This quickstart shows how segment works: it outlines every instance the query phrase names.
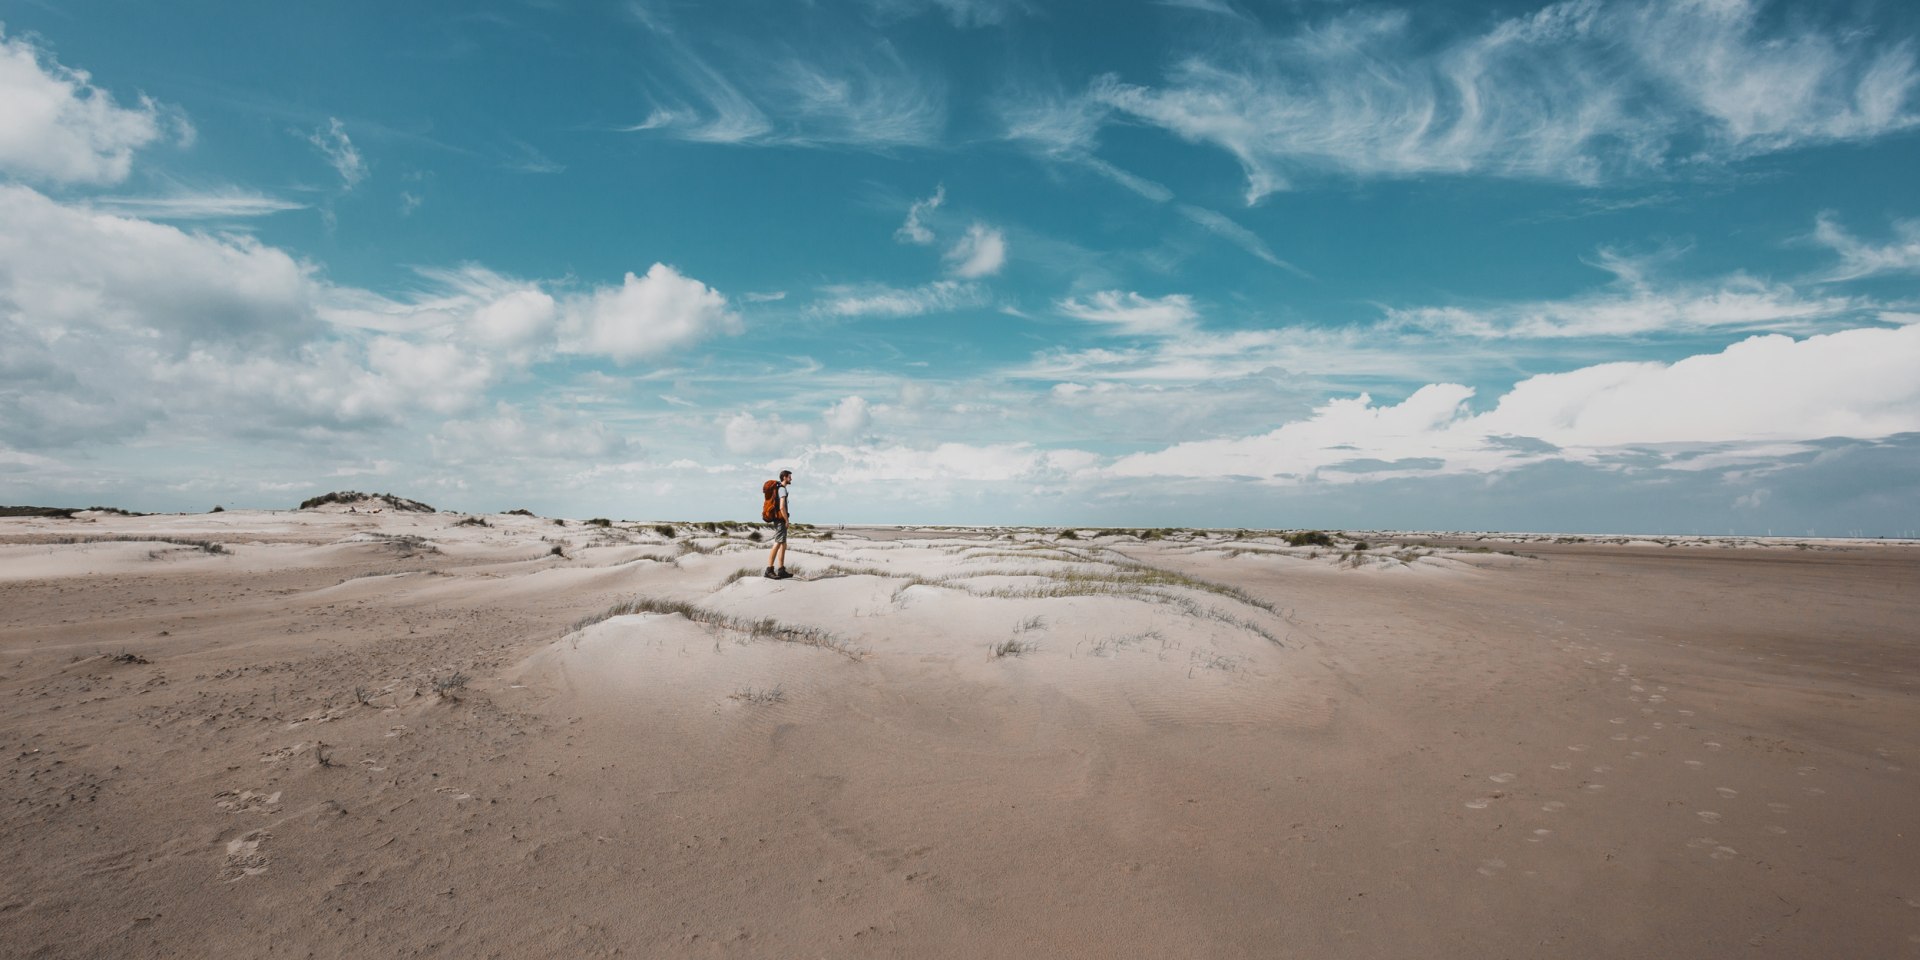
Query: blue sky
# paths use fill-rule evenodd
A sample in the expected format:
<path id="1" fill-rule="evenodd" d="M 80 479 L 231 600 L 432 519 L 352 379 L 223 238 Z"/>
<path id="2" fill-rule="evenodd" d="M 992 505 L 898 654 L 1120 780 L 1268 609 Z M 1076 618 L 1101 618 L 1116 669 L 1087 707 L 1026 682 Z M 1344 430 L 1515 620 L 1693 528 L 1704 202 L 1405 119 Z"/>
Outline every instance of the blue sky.
<path id="1" fill-rule="evenodd" d="M 1920 527 L 1920 11 L 1906 4 L 1687 3 L 1419 4 L 917 0 L 192 6 L 0 1 L 0 501 L 162 509 L 287 505 L 330 488 L 388 489 L 454 509 L 693 519 L 751 515 L 763 476 L 793 466 L 801 518 L 830 522 L 1177 524 L 1905 535 Z"/>

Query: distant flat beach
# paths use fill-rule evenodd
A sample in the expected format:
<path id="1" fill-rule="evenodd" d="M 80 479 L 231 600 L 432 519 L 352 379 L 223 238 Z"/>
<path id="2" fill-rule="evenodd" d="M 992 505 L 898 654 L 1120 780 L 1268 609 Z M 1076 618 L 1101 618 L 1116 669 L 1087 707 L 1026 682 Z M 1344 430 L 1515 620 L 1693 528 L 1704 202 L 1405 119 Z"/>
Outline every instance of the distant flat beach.
<path id="1" fill-rule="evenodd" d="M 533 516 L 233 511 L 204 515 L 0 518 L 0 733 L 6 800 L 0 809 L 0 956 L 1373 957 L 1892 957 L 1920 946 L 1920 545 L 1877 541 L 1350 532 L 1296 547 L 1275 533 L 840 527 L 795 534 L 785 582 L 759 577 L 766 547 L 736 530 L 657 522 L 594 526 Z"/>

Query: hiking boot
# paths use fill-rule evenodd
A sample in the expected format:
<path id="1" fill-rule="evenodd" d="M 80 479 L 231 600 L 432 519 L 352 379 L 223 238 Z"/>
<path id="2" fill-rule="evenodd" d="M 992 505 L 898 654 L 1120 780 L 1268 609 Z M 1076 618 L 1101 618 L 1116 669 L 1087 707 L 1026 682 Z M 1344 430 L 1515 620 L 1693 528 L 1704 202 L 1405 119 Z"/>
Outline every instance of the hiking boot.
<path id="1" fill-rule="evenodd" d="M 786 568 L 780 567 L 775 575 L 776 579 L 790 579 L 794 577 Z"/>
<path id="2" fill-rule="evenodd" d="M 763 576 L 768 579 L 779 579 L 775 572 L 775 568 L 768 566 L 765 570 Z"/>

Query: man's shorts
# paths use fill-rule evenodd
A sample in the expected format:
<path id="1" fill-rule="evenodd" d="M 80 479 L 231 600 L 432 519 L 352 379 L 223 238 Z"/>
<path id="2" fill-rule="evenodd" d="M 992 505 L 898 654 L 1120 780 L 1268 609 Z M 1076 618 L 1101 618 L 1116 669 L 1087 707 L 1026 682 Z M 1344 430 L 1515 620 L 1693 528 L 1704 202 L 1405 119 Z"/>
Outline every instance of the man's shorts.
<path id="1" fill-rule="evenodd" d="M 786 544 L 788 541 L 788 523 L 785 521 L 773 521 L 770 525 L 773 531 L 772 542 L 775 544 Z"/>

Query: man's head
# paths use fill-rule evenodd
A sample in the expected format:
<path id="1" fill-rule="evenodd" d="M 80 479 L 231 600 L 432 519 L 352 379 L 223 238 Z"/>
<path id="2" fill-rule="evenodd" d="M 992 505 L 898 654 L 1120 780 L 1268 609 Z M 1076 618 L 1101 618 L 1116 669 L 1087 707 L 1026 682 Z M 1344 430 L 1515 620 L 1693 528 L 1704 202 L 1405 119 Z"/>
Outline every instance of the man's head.
<path id="1" fill-rule="evenodd" d="M 782 470 L 779 475 L 779 481 L 784 485 L 792 483 L 793 474 L 791 470 Z"/>

